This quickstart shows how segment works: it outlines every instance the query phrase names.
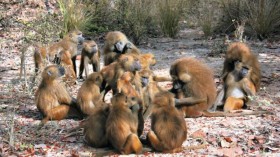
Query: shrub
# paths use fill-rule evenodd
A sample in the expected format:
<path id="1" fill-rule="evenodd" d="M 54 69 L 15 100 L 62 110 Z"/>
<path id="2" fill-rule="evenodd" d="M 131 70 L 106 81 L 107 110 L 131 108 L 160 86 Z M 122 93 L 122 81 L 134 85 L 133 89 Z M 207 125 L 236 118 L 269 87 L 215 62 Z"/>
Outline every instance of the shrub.
<path id="1" fill-rule="evenodd" d="M 161 30 L 165 36 L 172 37 L 172 38 L 176 36 L 179 30 L 179 22 L 183 14 L 184 8 L 185 6 L 186 8 L 187 0 L 157 0 L 158 16 L 159 23 Z"/>
<path id="2" fill-rule="evenodd" d="M 63 35 L 67 34 L 70 31 L 76 29 L 78 29 L 84 32 L 87 31 L 87 28 L 90 23 L 90 21 L 92 18 L 92 8 L 93 8 L 91 4 L 93 3 L 88 0 L 58 0 L 59 7 L 62 14 L 63 20 L 63 32 L 62 30 Z"/>
<path id="3" fill-rule="evenodd" d="M 137 45 L 141 42 L 146 35 L 149 27 L 153 27 L 153 23 L 150 21 L 154 18 L 153 17 L 151 10 L 153 10 L 153 8 L 154 2 L 150 0 L 119 0 L 116 7 L 117 7 L 117 16 L 119 29 L 121 30 L 132 39 L 133 42 Z"/>
<path id="4" fill-rule="evenodd" d="M 254 2 L 248 1 L 246 1 L 246 6 L 249 10 L 249 12 L 247 16 L 248 20 L 248 23 L 252 29 L 258 37 L 261 40 L 268 37 L 269 34 L 277 30 L 278 29 L 276 28 L 280 26 L 280 2 L 277 0 L 258 0 Z"/>
<path id="5" fill-rule="evenodd" d="M 252 36 L 258 36 L 259 39 L 263 39 L 269 36 L 269 34 L 275 32 L 279 28 L 280 22 L 280 2 L 277 0 L 255 0 L 251 1 L 243 0 L 222 0 L 222 16 L 216 31 L 220 32 L 221 31 L 225 33 L 230 33 L 236 30 L 237 26 L 245 22 L 246 22 L 245 29 L 245 33 L 246 33 Z"/>

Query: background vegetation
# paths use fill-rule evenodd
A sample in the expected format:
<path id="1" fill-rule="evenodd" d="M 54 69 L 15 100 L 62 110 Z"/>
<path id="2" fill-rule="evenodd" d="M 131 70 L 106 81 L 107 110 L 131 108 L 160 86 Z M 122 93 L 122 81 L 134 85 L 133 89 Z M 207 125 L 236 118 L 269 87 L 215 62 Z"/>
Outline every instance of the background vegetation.
<path id="1" fill-rule="evenodd" d="M 33 21 L 28 25 L 39 29 L 38 26 L 47 25 L 46 30 L 36 30 L 42 34 L 53 34 L 51 30 L 59 33 L 61 37 L 70 30 L 75 29 L 79 29 L 90 36 L 103 34 L 109 31 L 118 30 L 123 31 L 135 44 L 139 44 L 148 37 L 157 37 L 162 36 L 176 38 L 181 27 L 200 27 L 204 33 L 205 37 L 221 34 L 234 35 L 235 37 L 240 36 L 240 30 L 242 27 L 241 36 L 244 34 L 249 38 L 257 38 L 261 40 L 272 37 L 274 33 L 279 33 L 280 27 L 280 2 L 277 0 L 254 0 L 250 1 L 244 0 L 180 0 L 156 0 L 154 1 L 146 0 L 62 0 L 56 0 L 56 6 L 59 11 L 53 13 L 46 18 L 40 15 L 39 20 Z M 53 25 L 47 23 L 55 21 Z M 37 21 L 46 21 L 42 23 Z"/>

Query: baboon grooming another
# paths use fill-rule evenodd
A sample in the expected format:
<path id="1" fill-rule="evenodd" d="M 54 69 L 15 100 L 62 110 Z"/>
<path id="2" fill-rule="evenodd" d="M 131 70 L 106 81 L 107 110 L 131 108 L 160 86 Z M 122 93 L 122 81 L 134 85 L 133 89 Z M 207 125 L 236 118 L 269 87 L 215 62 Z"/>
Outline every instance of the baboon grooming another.
<path id="1" fill-rule="evenodd" d="M 214 81 L 214 77 L 212 71 L 208 67 L 197 60 L 193 58 L 182 58 L 176 60 L 171 66 L 170 70 L 170 74 L 173 80 L 173 87 L 170 91 L 175 94 L 175 98 L 179 99 L 183 98 L 187 98 L 191 101 L 195 101 L 198 99 L 202 99 L 207 100 L 203 102 L 199 103 L 192 106 L 184 106 L 178 107 L 184 114 L 185 117 L 198 117 L 203 115 L 204 111 L 207 111 L 213 104 L 215 100 L 216 96 L 216 89 Z"/>

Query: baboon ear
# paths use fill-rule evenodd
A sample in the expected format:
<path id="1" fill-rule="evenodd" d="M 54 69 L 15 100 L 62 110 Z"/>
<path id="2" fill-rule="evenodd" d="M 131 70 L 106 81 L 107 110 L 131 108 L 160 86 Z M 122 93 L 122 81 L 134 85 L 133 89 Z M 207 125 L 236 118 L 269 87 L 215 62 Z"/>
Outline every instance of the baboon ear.
<path id="1" fill-rule="evenodd" d="M 191 80 L 191 76 L 189 74 L 185 73 L 184 73 L 180 75 L 179 78 L 182 82 L 189 82 Z"/>

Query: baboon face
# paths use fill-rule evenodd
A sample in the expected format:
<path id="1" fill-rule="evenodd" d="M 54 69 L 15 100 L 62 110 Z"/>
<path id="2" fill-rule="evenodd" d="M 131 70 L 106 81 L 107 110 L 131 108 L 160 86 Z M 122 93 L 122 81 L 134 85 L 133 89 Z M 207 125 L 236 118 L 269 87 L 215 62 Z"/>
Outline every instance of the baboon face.
<path id="1" fill-rule="evenodd" d="M 71 40 L 79 44 L 82 44 L 84 42 L 84 38 L 81 31 L 77 30 L 73 31 L 69 33 L 69 38 L 70 36 Z"/>
<path id="2" fill-rule="evenodd" d="M 140 103 L 138 98 L 136 97 L 129 97 L 121 93 L 117 93 L 119 94 L 115 94 L 111 99 L 112 106 L 113 105 L 123 105 L 129 107 L 131 107 L 135 105 L 139 105 Z"/>
<path id="3" fill-rule="evenodd" d="M 242 78 L 246 77 L 249 73 L 249 67 L 245 65 L 241 62 L 239 61 L 235 61 L 234 63 L 235 69 L 238 73 L 238 75 L 241 79 Z"/>
<path id="4" fill-rule="evenodd" d="M 64 75 L 65 73 L 65 69 L 61 66 L 56 65 L 52 65 L 47 67 L 46 67 L 42 74 L 43 78 L 47 77 L 50 78 L 55 79 L 60 77 Z"/>
<path id="5" fill-rule="evenodd" d="M 93 54 L 98 52 L 98 48 L 97 44 L 93 41 L 88 41 L 83 43 L 85 49 L 86 49 L 88 53 L 93 53 Z"/>
<path id="6" fill-rule="evenodd" d="M 124 67 L 127 70 L 133 72 L 133 71 L 137 71 L 141 70 L 142 67 L 141 66 L 140 62 L 138 58 L 130 55 L 122 55 L 121 57 L 120 55 L 119 61 Z"/>
<path id="7" fill-rule="evenodd" d="M 130 42 L 126 43 L 122 41 L 118 41 L 118 42 L 114 44 L 114 52 L 119 53 L 125 53 L 126 51 L 127 50 L 132 48 L 132 44 Z"/>
<path id="8" fill-rule="evenodd" d="M 99 86 L 101 85 L 103 81 L 103 77 L 102 77 L 101 73 L 97 72 L 93 72 L 95 73 L 90 74 L 87 79 L 91 80 L 96 84 Z"/>
<path id="9" fill-rule="evenodd" d="M 152 76 L 151 71 L 146 70 L 142 70 L 139 74 L 141 77 L 141 81 L 142 87 L 146 87 L 149 83 L 149 78 L 151 74 Z"/>

